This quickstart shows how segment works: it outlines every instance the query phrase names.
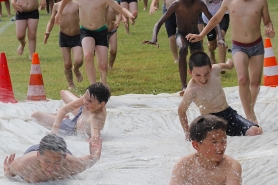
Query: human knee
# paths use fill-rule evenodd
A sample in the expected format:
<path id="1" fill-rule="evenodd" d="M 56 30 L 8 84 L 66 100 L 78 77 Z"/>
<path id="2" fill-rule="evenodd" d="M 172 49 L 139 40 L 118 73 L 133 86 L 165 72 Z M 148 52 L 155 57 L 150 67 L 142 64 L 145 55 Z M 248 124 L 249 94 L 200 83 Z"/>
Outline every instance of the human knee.
<path id="1" fill-rule="evenodd" d="M 35 112 L 31 114 L 31 118 L 37 120 L 38 117 L 40 116 L 40 112 Z"/>
<path id="2" fill-rule="evenodd" d="M 242 76 L 238 77 L 238 84 L 242 86 L 244 86 L 249 85 L 250 81 L 249 82 L 249 77 L 245 76 Z"/>
<path id="3" fill-rule="evenodd" d="M 99 64 L 99 70 L 105 72 L 108 70 L 108 65 L 106 64 Z"/>
<path id="4" fill-rule="evenodd" d="M 36 40 L 36 33 L 28 33 L 28 40 Z"/>
<path id="5" fill-rule="evenodd" d="M 217 47 L 216 44 L 208 43 L 208 50 L 210 51 L 214 51 L 216 48 Z"/>
<path id="6" fill-rule="evenodd" d="M 90 62 L 93 58 L 94 57 L 94 53 L 90 52 L 84 54 L 84 59 L 85 61 L 89 61 Z"/>
<path id="7" fill-rule="evenodd" d="M 111 56 L 112 55 L 116 55 L 117 51 L 117 49 L 113 48 L 111 48 L 109 52 Z"/>
<path id="8" fill-rule="evenodd" d="M 70 62 L 66 62 L 68 63 L 64 63 L 64 68 L 68 70 L 71 70 L 72 68 L 72 63 Z"/>
<path id="9" fill-rule="evenodd" d="M 250 136 L 261 135 L 263 132 L 261 127 L 253 126 L 251 127 L 246 131 L 245 136 Z"/>
<path id="10" fill-rule="evenodd" d="M 65 97 L 65 95 L 70 91 L 66 90 L 61 90 L 60 93 L 60 97 Z"/>
<path id="11" fill-rule="evenodd" d="M 255 89 L 259 89 L 260 87 L 260 83 L 262 82 L 258 81 L 260 82 L 250 82 L 250 88 Z"/>

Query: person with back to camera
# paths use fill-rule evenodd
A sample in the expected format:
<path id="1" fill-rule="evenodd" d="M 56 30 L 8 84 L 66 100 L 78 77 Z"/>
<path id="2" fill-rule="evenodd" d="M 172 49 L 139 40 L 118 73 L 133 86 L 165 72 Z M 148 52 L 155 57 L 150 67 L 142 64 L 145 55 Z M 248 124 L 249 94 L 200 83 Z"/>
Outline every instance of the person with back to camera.
<path id="1" fill-rule="evenodd" d="M 189 136 L 192 145 L 196 152 L 183 157 L 176 163 L 173 169 L 170 181 L 170 185 L 220 185 L 240 185 L 242 182 L 242 171 L 241 164 L 236 160 L 230 156 L 226 155 L 225 152 L 227 145 L 227 141 L 226 128 L 227 130 L 226 122 L 222 119 L 212 115 L 201 115 L 193 120 L 190 125 L 189 132 Z"/>
<path id="2" fill-rule="evenodd" d="M 254 135 L 258 135 L 262 134 L 262 129 L 256 124 L 246 119 L 241 116 L 233 109 L 229 106 L 226 100 L 225 94 L 221 84 L 220 74 L 222 70 L 229 70 L 233 68 L 233 60 L 228 59 L 226 63 L 220 63 L 211 65 L 210 59 L 206 53 L 202 52 L 198 52 L 191 55 L 189 59 L 189 69 L 188 71 L 191 77 L 192 77 L 188 84 L 188 86 L 185 91 L 181 102 L 178 109 L 179 118 L 186 137 L 188 137 L 188 127 L 189 129 L 188 121 L 186 113 L 191 103 L 193 102 L 198 106 L 199 110 L 202 115 L 207 114 L 211 114 L 224 119 L 227 123 L 227 135 L 232 136 L 239 136 L 244 135 L 249 136 Z"/>
<path id="3" fill-rule="evenodd" d="M 29 183 L 42 182 L 58 180 L 69 178 L 90 168 L 100 159 L 101 152 L 102 146 L 102 142 L 101 138 L 97 138 L 95 137 L 91 138 L 89 142 L 90 154 L 80 157 L 76 157 L 68 150 L 64 139 L 55 135 L 50 134 L 42 138 L 39 145 L 34 145 L 28 148 L 24 154 L 24 155 L 15 159 L 15 154 L 11 154 L 5 158 L 3 167 L 4 171 L 6 177 L 10 178 L 18 175 L 25 181 Z"/>

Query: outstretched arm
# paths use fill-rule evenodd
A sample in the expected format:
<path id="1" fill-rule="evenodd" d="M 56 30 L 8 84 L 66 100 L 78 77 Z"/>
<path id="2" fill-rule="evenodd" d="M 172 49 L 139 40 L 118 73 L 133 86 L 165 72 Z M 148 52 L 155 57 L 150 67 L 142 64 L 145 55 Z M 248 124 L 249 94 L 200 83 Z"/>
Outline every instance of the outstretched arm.
<path id="1" fill-rule="evenodd" d="M 88 168 L 90 168 L 100 159 L 102 147 L 102 139 L 99 137 L 92 137 L 89 141 L 89 146 L 90 154 L 82 157 L 76 157 L 71 155 L 67 155 L 66 158 L 68 161 L 69 168 L 71 171 L 71 173 L 72 175 L 77 174 L 87 169 Z"/>
<path id="2" fill-rule="evenodd" d="M 15 154 L 10 154 L 10 156 L 6 156 L 5 161 L 4 159 L 3 169 L 4 167 L 4 172 L 5 176 L 9 178 L 12 177 L 13 177 L 17 175 L 16 171 L 12 168 L 11 167 L 12 164 L 15 158 Z"/>

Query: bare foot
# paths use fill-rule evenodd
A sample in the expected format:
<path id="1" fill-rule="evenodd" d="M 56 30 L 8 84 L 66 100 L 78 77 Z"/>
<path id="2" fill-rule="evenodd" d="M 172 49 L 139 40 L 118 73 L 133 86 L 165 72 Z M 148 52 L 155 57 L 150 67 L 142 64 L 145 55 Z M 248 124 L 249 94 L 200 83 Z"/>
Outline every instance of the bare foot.
<path id="1" fill-rule="evenodd" d="M 83 79 L 83 77 L 79 70 L 74 70 L 74 72 L 76 76 L 78 82 L 81 82 Z"/>
<path id="2" fill-rule="evenodd" d="M 24 41 L 25 42 L 21 43 L 17 50 L 18 55 L 22 55 L 23 53 L 26 42 Z"/>
<path id="3" fill-rule="evenodd" d="M 68 86 L 68 90 L 70 90 L 70 91 L 75 89 L 75 85 L 73 84 L 69 84 Z"/>

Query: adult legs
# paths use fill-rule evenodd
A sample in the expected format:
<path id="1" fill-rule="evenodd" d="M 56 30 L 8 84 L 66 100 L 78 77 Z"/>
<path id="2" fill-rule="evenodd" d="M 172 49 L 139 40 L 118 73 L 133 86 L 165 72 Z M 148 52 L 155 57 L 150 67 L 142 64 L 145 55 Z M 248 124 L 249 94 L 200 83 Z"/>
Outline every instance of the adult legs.
<path id="1" fill-rule="evenodd" d="M 106 79 L 107 75 L 108 67 L 108 47 L 99 45 L 97 45 L 95 50 L 96 50 L 98 64 L 98 68 L 100 72 L 100 80 L 103 84 L 108 86 Z"/>
<path id="2" fill-rule="evenodd" d="M 216 62 L 214 49 L 215 50 L 217 46 L 217 40 L 215 39 L 211 41 L 208 41 L 208 55 L 212 64 L 215 64 Z"/>
<path id="3" fill-rule="evenodd" d="M 147 10 L 148 2 L 148 0 L 143 0 L 144 8 L 143 10 Z"/>
<path id="4" fill-rule="evenodd" d="M 226 59 L 226 52 L 227 48 L 226 47 L 222 45 L 218 45 L 218 49 L 219 59 L 219 63 L 225 63 Z M 226 32 L 223 30 L 221 30 L 223 36 L 224 42 L 225 40 L 225 36 Z"/>
<path id="5" fill-rule="evenodd" d="M 115 32 L 109 39 L 109 51 L 110 55 L 109 60 L 109 67 L 112 68 L 116 58 L 117 50 L 117 32 Z"/>
<path id="6" fill-rule="evenodd" d="M 73 90 L 75 87 L 73 80 L 72 72 L 72 68 L 71 53 L 70 54 L 71 50 L 69 47 L 61 47 L 61 50 L 64 62 L 64 73 L 66 77 L 66 79 L 68 83 L 68 88 L 69 90 Z"/>
<path id="7" fill-rule="evenodd" d="M 7 10 L 8 16 L 11 16 L 10 7 L 10 2 L 11 1 L 7 0 L 5 1 L 5 5 Z"/>
<path id="8" fill-rule="evenodd" d="M 36 38 L 38 23 L 39 19 L 27 19 L 28 33 L 28 38 L 29 54 L 29 60 L 32 60 L 32 56 L 34 52 L 35 54 L 36 46 Z"/>
<path id="9" fill-rule="evenodd" d="M 90 84 L 92 84 L 96 83 L 96 71 L 94 63 L 94 58 L 95 42 L 94 38 L 90 37 L 84 37 L 82 40 L 82 45 L 84 57 L 85 63 L 85 68 L 87 76 L 89 80 Z M 106 54 L 107 56 L 107 53 Z"/>
<path id="10" fill-rule="evenodd" d="M 83 79 L 83 77 L 80 71 L 81 70 L 79 70 L 83 63 L 83 60 L 82 47 L 78 46 L 74 47 L 73 46 L 72 50 L 74 58 L 74 66 L 73 70 L 75 74 L 77 81 L 77 82 L 81 82 Z"/>

